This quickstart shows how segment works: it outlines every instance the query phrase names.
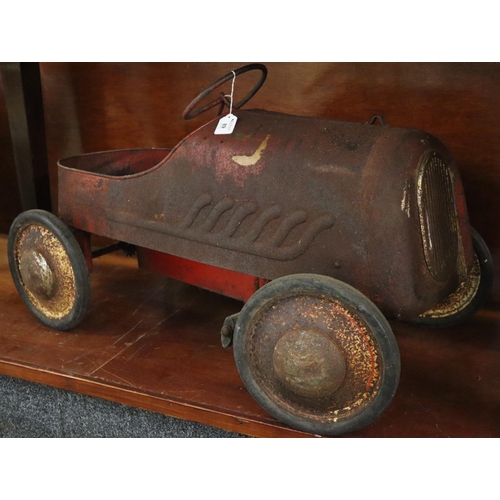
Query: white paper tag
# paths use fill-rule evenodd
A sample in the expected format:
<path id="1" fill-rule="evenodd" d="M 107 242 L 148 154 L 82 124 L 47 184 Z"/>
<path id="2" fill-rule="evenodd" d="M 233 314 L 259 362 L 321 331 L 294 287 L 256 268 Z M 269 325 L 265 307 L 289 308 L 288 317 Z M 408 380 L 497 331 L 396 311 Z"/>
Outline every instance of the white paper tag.
<path id="1" fill-rule="evenodd" d="M 235 127 L 238 118 L 234 114 L 229 113 L 229 114 L 225 116 L 220 119 L 214 133 L 215 135 L 230 134 L 232 133 Z"/>

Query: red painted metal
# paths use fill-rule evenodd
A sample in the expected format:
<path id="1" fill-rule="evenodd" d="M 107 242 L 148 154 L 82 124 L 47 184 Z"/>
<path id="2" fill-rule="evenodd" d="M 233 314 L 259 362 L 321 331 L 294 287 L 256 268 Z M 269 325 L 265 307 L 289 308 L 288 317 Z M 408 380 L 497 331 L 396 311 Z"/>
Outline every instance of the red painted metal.
<path id="1" fill-rule="evenodd" d="M 270 280 L 290 274 L 311 273 L 330 276 L 350 284 L 369 297 L 388 317 L 410 319 L 434 307 L 455 290 L 472 266 L 472 243 L 463 210 L 463 193 L 454 159 L 446 147 L 436 138 L 424 132 L 400 128 L 294 116 L 257 110 L 238 110 L 238 126 L 230 136 L 214 136 L 217 120 L 213 120 L 192 133 L 171 150 L 149 149 L 95 153 L 64 159 L 59 162 L 59 216 L 68 225 L 99 235 L 220 268 Z M 438 281 L 429 272 L 422 244 L 422 222 L 419 218 L 418 185 L 421 162 L 431 152 L 439 157 L 450 173 L 457 199 L 460 261 L 444 280 Z"/>
<path id="2" fill-rule="evenodd" d="M 139 267 L 209 290 L 245 302 L 260 288 L 269 281 L 260 278 L 229 270 L 216 267 L 141 247 L 137 247 L 137 252 Z"/>

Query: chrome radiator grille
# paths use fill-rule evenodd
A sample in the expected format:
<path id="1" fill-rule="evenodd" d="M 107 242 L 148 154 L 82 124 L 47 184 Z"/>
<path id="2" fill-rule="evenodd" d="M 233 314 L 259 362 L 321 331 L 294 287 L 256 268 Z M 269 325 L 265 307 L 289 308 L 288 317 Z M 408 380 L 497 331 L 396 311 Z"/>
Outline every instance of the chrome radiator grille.
<path id="1" fill-rule="evenodd" d="M 458 243 L 457 226 L 453 181 L 450 172 L 442 158 L 437 152 L 433 151 L 423 156 L 420 162 L 418 177 L 418 205 L 422 240 L 426 264 L 431 275 L 438 281 L 445 281 L 455 269 L 457 264 Z"/>

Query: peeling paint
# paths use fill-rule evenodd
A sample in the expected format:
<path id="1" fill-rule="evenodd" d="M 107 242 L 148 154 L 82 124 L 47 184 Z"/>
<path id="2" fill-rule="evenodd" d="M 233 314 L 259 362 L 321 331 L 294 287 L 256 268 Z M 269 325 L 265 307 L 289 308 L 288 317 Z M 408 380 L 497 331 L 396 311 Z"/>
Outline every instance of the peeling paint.
<path id="1" fill-rule="evenodd" d="M 262 153 L 265 149 L 267 145 L 270 135 L 267 135 L 255 152 L 249 156 L 244 155 L 240 156 L 233 156 L 232 159 L 233 161 L 242 166 L 252 166 L 256 164 L 260 160 Z"/>
<path id="2" fill-rule="evenodd" d="M 401 203 L 401 210 L 406 213 L 409 219 L 410 217 L 410 188 L 408 180 L 407 179 L 403 192 L 403 197 Z"/>

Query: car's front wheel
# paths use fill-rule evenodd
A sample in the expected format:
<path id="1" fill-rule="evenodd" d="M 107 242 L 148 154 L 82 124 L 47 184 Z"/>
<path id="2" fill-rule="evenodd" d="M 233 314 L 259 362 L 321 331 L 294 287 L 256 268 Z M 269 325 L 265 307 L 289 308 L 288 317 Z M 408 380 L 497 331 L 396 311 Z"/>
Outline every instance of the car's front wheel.
<path id="1" fill-rule="evenodd" d="M 247 302 L 238 316 L 234 333 L 234 354 L 237 367 L 244 384 L 255 399 L 263 408 L 280 421 L 296 429 L 322 435 L 333 435 L 349 433 L 367 426 L 379 417 L 392 400 L 398 386 L 400 371 L 400 358 L 397 343 L 388 322 L 375 305 L 359 291 L 344 283 L 329 277 L 311 274 L 298 274 L 276 279 L 258 290 Z"/>

